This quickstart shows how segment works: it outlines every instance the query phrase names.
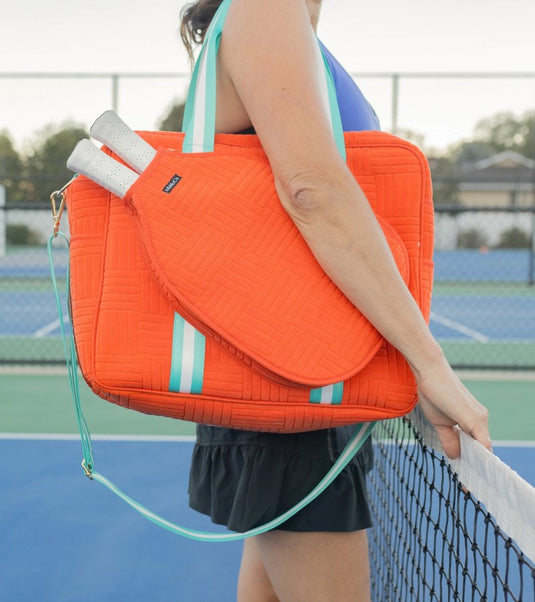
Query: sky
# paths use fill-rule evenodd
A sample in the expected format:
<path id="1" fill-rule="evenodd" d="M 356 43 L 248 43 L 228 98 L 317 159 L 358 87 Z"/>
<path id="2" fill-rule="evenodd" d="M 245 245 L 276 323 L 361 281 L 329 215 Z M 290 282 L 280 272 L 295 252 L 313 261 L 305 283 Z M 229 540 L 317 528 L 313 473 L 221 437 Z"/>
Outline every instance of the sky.
<path id="1" fill-rule="evenodd" d="M 319 29 L 320 37 L 348 70 L 359 74 L 357 81 L 376 109 L 386 130 L 391 126 L 391 81 L 387 78 L 367 77 L 369 73 L 472 72 L 535 72 L 535 0 L 334 0 L 324 0 Z M 0 74 L 19 72 L 143 72 L 175 74 L 188 72 L 187 58 L 177 35 L 180 8 L 187 2 L 180 0 L 127 1 L 95 0 L 88 2 L 53 0 L 2 0 L 0 19 Z M 518 114 L 535 107 L 535 79 L 475 80 L 429 79 L 402 79 L 400 87 L 399 126 L 423 133 L 428 144 L 442 146 L 469 134 L 476 121 L 502 110 L 511 110 Z M 7 129 L 19 145 L 30 139 L 35 129 L 70 118 L 87 126 L 111 104 L 110 82 L 99 79 L 60 80 L 0 78 L 0 129 Z M 119 86 L 119 113 L 135 129 L 154 128 L 172 102 L 183 97 L 187 80 L 187 76 L 162 79 L 124 79 Z"/>

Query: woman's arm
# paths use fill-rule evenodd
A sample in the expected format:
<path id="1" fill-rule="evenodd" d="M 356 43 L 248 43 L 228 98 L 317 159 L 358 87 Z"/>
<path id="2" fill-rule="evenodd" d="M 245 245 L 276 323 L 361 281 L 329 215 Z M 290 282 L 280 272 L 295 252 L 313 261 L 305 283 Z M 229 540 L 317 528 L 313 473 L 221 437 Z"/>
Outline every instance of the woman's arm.
<path id="1" fill-rule="evenodd" d="M 453 457 L 459 455 L 458 438 L 451 426 L 457 424 L 490 448 L 486 410 L 472 397 L 455 376 L 430 332 L 418 307 L 400 276 L 381 229 L 365 196 L 338 152 L 331 129 L 328 113 L 322 102 L 320 79 L 315 56 L 316 42 L 304 0 L 234 0 L 227 17 L 219 54 L 220 96 L 234 107 L 233 116 L 239 121 L 240 112 L 252 122 L 269 158 L 281 201 L 325 271 L 346 295 L 406 358 L 415 374 L 419 388 L 422 407 L 437 429 L 448 454 Z M 219 126 L 223 118 L 218 114 Z"/>

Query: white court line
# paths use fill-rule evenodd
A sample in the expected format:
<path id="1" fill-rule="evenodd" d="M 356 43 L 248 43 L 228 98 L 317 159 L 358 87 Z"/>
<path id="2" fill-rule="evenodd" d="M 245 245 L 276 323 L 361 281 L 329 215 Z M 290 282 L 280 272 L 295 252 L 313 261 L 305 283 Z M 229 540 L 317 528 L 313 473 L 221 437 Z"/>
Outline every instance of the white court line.
<path id="1" fill-rule="evenodd" d="M 479 370 L 457 369 L 455 371 L 461 379 L 476 380 L 503 381 L 527 381 L 531 382 L 535 381 L 535 372 L 523 370 Z M 29 365 L 8 365 L 4 366 L 0 365 L 0 374 L 15 375 L 43 376 L 68 375 L 67 368 L 63 366 L 49 366 L 45 365 L 41 366 Z M 449 339 L 440 339 L 448 341 Z M 459 339 L 451 339 L 456 341 Z"/>
<path id="2" fill-rule="evenodd" d="M 502 381 L 510 382 L 511 381 L 522 381 L 535 382 L 535 372 L 519 370 L 491 371 L 483 369 L 477 370 L 458 369 L 454 372 L 463 380 Z"/>
<path id="3" fill-rule="evenodd" d="M 194 435 L 123 435 L 113 435 L 115 434 L 103 435 L 96 434 L 91 436 L 91 440 L 96 441 L 129 442 L 192 442 L 196 440 Z M 75 434 L 47 433 L 4 433 L 0 432 L 0 440 L 32 440 L 55 441 L 75 441 L 80 440 L 80 435 Z"/>
<path id="4" fill-rule="evenodd" d="M 35 332 L 32 336 L 34 338 L 41 338 L 45 336 L 56 329 L 60 326 L 60 320 L 56 319 Z M 65 315 L 63 320 L 64 324 L 70 323 L 69 316 Z"/>
<path id="5" fill-rule="evenodd" d="M 531 448 L 535 448 L 535 441 L 523 441 L 505 440 L 492 441 L 493 448 L 504 447 L 510 447 Z"/>
<path id="6" fill-rule="evenodd" d="M 195 435 L 190 435 L 116 435 L 112 434 L 108 435 L 97 435 L 90 436 L 93 441 L 126 442 L 195 442 Z M 77 441 L 81 438 L 78 434 L 44 433 L 4 433 L 0 432 L 0 440 L 22 440 L 65 441 Z M 493 440 L 493 447 L 508 447 L 535 448 L 535 441 L 516 440 Z M 382 442 L 388 442 L 387 439 Z"/>
<path id="7" fill-rule="evenodd" d="M 489 342 L 490 338 L 482 333 L 466 326 L 459 322 L 454 321 L 447 318 L 439 315 L 431 311 L 430 319 L 436 322 L 446 326 L 471 338 L 479 342 L 484 343 Z"/>

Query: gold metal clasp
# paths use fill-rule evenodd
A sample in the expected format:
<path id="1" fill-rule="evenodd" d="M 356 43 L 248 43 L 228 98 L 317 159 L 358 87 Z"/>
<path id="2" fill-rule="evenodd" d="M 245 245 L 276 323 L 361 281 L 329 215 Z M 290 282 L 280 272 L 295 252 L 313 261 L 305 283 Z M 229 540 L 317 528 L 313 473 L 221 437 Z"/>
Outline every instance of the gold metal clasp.
<path id="1" fill-rule="evenodd" d="M 65 201 L 65 195 L 59 191 L 55 191 L 51 194 L 50 198 L 53 217 L 53 234 L 56 238 L 60 227 L 60 222 L 62 214 L 64 209 Z M 59 206 L 55 205 L 57 200 L 59 200 Z"/>
<path id="2" fill-rule="evenodd" d="M 92 472 L 92 468 L 90 467 L 86 464 L 86 460 L 84 459 L 81 464 L 82 467 L 87 477 L 92 480 L 93 479 Z"/>
<path id="3" fill-rule="evenodd" d="M 74 176 L 70 181 L 65 184 L 62 188 L 57 191 L 54 191 L 50 196 L 51 205 L 53 217 L 53 234 L 56 238 L 59 230 L 61 218 L 65 207 L 65 191 L 75 179 L 78 176 Z M 58 205 L 56 204 L 58 201 Z"/>

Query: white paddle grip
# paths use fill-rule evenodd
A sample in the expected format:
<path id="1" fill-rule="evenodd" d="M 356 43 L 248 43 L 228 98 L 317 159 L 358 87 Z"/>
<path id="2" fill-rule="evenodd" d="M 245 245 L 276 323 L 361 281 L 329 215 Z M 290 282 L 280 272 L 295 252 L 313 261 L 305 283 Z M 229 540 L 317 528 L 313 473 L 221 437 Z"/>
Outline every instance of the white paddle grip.
<path id="1" fill-rule="evenodd" d="M 123 198 L 128 190 L 138 178 L 138 174 L 128 168 L 100 150 L 91 142 L 87 139 L 83 139 L 77 143 L 67 162 L 67 167 L 78 174 L 82 174 L 119 197 Z"/>
<path id="2" fill-rule="evenodd" d="M 154 157 L 156 153 L 155 149 L 144 140 L 126 125 L 122 119 L 112 110 L 108 110 L 101 115 L 94 123 L 90 129 L 91 136 L 104 144 L 114 152 L 138 173 L 142 173 Z"/>

